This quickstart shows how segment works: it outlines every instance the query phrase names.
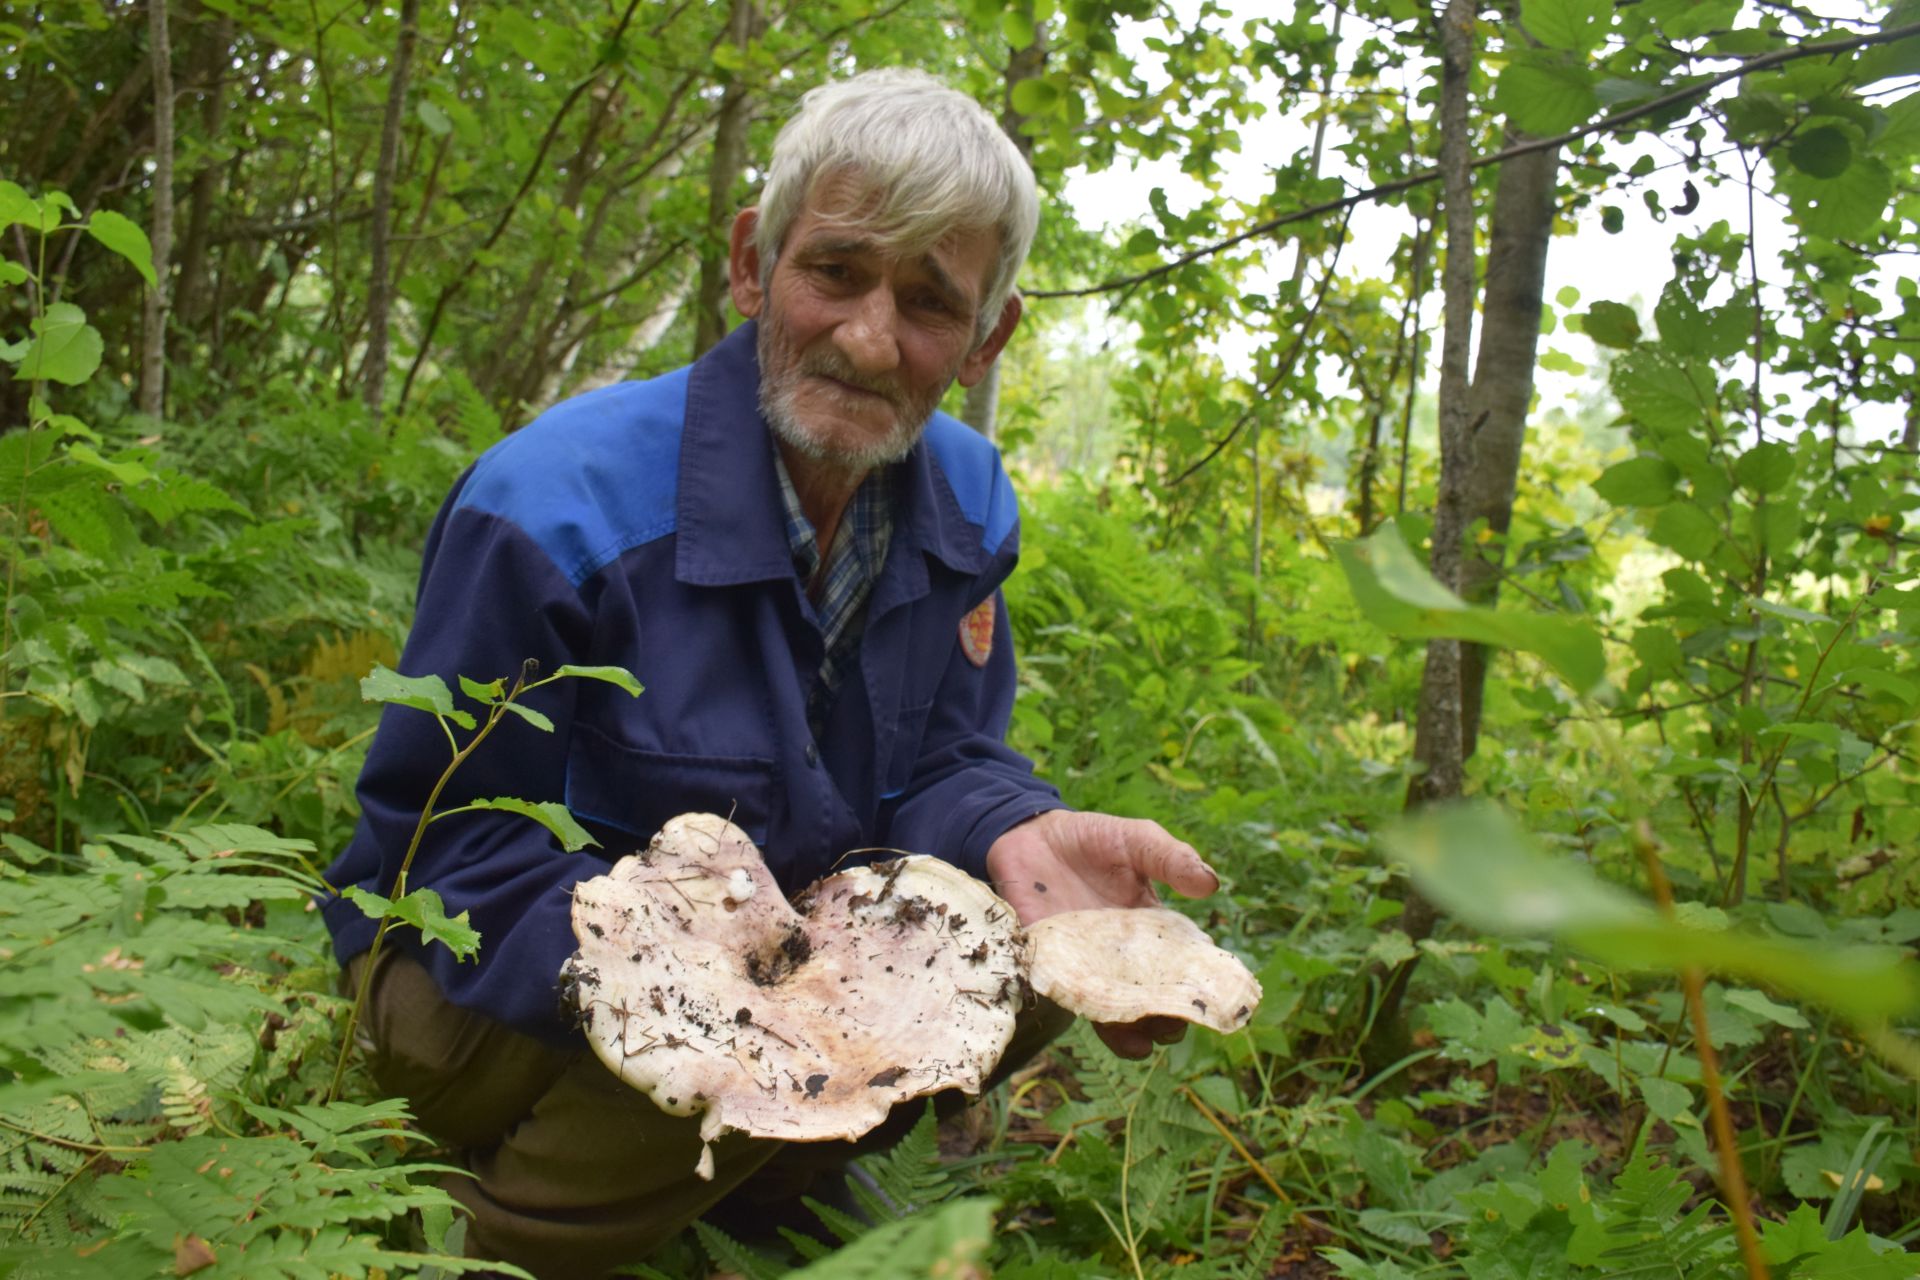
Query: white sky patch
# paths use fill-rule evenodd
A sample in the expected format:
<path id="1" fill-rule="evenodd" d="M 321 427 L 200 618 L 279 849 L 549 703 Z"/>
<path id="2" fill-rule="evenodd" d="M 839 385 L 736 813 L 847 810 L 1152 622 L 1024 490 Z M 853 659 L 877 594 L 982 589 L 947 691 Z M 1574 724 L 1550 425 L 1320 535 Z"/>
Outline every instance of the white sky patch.
<path id="1" fill-rule="evenodd" d="M 1653 334 L 1652 308 L 1672 274 L 1672 246 L 1677 236 L 1701 231 L 1724 219 L 1737 235 L 1749 227 L 1745 185 L 1736 180 L 1712 184 L 1682 167 L 1686 145 L 1677 130 L 1664 137 L 1646 133 L 1608 144 L 1608 154 L 1624 171 L 1641 153 L 1651 153 L 1661 170 L 1593 199 L 1576 217 L 1573 232 L 1555 236 L 1548 253 L 1545 294 L 1550 311 L 1562 289 L 1578 290 L 1577 312 L 1603 299 L 1635 306 L 1649 335 Z M 1115 231 L 1151 223 L 1149 193 L 1158 186 L 1174 213 L 1189 212 L 1211 194 L 1170 158 L 1070 175 L 1065 192 L 1081 224 Z M 1273 190 L 1271 157 L 1290 158 L 1311 149 L 1312 122 L 1284 116 L 1277 108 L 1277 84 L 1255 84 L 1253 94 L 1269 111 L 1240 127 L 1241 150 L 1218 153 L 1220 193 L 1251 205 Z M 1366 202 L 1355 209 L 1338 269 L 1343 279 L 1391 278 L 1393 252 L 1414 224 L 1407 210 Z M 1787 277 L 1778 254 L 1800 234 L 1769 194 L 1771 174 L 1757 173 L 1753 217 L 1765 308 L 1779 309 L 1781 290 L 1767 283 Z M 1541 406 L 1568 408 L 1602 388 L 1597 370 L 1578 374 L 1538 368 L 1535 383 Z M 1268 333 L 1235 328 L 1214 335 L 1208 346 L 1234 376 L 1249 377 L 1256 353 L 1274 340 Z M 1890 440 L 1903 426 L 1898 405 L 1849 404 L 1857 440 Z M 1120 40 L 1153 90 L 1168 82 L 1160 58 L 1142 42 L 1162 29 L 1156 24 L 1136 24 L 1120 31 Z M 1347 138 L 1336 121 L 1327 134 L 1321 173 L 1344 179 L 1352 191 L 1370 183 L 1337 149 Z M 1424 304 L 1422 353 L 1428 382 L 1435 378 L 1441 304 L 1439 289 L 1432 277 Z M 1596 344 L 1557 325 L 1540 345 L 1590 367 L 1596 362 Z M 1680 203 L 1683 183 L 1692 176 L 1700 192 L 1697 209 L 1657 220 L 1644 203 L 1643 191 L 1654 190 L 1668 207 Z M 1292 268 L 1292 251 L 1272 255 L 1272 265 L 1248 275 L 1246 288 L 1265 292 Z M 1789 391 L 1791 410 L 1804 414 L 1814 398 L 1770 370 L 1762 380 L 1763 396 Z M 1601 226 L 1602 205 L 1617 205 L 1625 215 L 1621 232 L 1610 234 Z M 1350 54 L 1366 33 L 1349 13 L 1341 47 Z M 1893 287 L 1897 271 L 1881 269 L 1880 294 L 1897 313 Z M 1710 123 L 1705 146 L 1709 153 L 1726 145 Z M 1400 74 L 1414 77 L 1434 68 L 1417 64 Z M 1751 287 L 1743 264 L 1736 287 Z M 1723 164 L 1738 176 L 1738 159 L 1727 157 Z M 1183 21 L 1192 19 L 1193 5 L 1181 3 Z M 1863 6 L 1854 6 L 1860 22 L 1872 21 Z M 1746 379 L 1752 370 L 1737 365 L 1733 375 Z"/>

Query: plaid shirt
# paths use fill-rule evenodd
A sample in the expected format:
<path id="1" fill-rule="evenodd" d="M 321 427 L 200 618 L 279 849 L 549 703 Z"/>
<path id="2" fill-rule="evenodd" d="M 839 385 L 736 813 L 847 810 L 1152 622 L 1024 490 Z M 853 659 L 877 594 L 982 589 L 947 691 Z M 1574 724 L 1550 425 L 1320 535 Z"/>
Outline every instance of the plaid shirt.
<path id="1" fill-rule="evenodd" d="M 891 469 L 871 474 L 858 488 L 842 516 L 823 564 L 814 527 L 806 517 L 786 466 L 775 449 L 775 465 L 781 488 L 788 542 L 795 570 L 813 606 L 823 641 L 823 658 L 817 681 L 808 702 L 808 719 L 814 735 L 820 736 L 837 690 L 858 659 L 868 600 L 886 557 L 893 527 L 894 483 Z"/>

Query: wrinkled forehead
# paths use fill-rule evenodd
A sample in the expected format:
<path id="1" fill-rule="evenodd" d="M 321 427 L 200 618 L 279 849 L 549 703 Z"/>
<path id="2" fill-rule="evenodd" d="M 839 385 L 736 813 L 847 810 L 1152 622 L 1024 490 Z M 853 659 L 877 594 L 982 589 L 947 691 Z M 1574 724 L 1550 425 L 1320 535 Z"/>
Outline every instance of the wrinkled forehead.
<path id="1" fill-rule="evenodd" d="M 902 259 L 936 258 L 947 271 L 973 278 L 975 297 L 984 292 L 998 252 L 1000 233 L 993 221 L 956 220 L 916 198 L 914 191 L 877 184 L 856 170 L 840 169 L 816 174 L 781 250 L 793 248 L 796 231 L 809 239 L 822 235 L 864 243 L 885 256 Z"/>

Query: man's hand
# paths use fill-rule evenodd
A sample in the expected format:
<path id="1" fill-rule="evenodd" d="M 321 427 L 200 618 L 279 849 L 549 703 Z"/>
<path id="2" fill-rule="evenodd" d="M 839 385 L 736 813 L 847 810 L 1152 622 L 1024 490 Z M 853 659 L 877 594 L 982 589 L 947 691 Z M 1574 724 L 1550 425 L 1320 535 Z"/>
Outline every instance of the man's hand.
<path id="1" fill-rule="evenodd" d="M 1165 883 L 1186 897 L 1204 897 L 1219 888 L 1219 878 L 1191 846 L 1170 836 L 1157 822 L 1055 809 L 1007 830 L 989 849 L 986 864 L 992 887 L 1013 907 L 1024 925 L 1071 910 L 1148 907 L 1159 903 L 1152 883 Z M 1182 1039 L 1187 1023 L 1174 1018 L 1151 1018 L 1128 1024 L 1096 1024 L 1096 1031 L 1112 1051 L 1124 1058 L 1146 1058 L 1155 1043 L 1170 1044 Z"/>

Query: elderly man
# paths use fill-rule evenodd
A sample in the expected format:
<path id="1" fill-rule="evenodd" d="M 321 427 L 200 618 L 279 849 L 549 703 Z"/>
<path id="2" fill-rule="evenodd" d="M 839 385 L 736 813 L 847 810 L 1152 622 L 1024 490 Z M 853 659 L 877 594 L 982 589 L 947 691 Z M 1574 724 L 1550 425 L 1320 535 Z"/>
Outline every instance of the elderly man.
<path id="1" fill-rule="evenodd" d="M 789 894 L 820 876 L 848 849 L 887 847 L 938 855 L 991 882 L 1027 922 L 1060 910 L 1151 903 L 1153 880 L 1197 896 L 1218 883 L 1196 853 L 1151 823 L 1070 811 L 1003 740 L 1017 681 L 1000 586 L 1017 558 L 1016 500 L 991 443 L 934 409 L 952 382 L 985 377 L 1022 314 L 1013 285 L 1038 219 L 1033 175 L 980 106 L 920 74 L 874 72 L 811 92 L 778 139 L 760 207 L 740 213 L 731 236 L 731 294 L 747 323 L 687 370 L 577 396 L 488 452 L 457 484 L 430 533 L 405 671 L 491 680 L 537 662 L 625 665 L 647 686 L 638 700 L 596 682 L 559 681 L 527 699 L 556 726 L 552 737 L 512 720 L 456 776 L 441 808 L 496 794 L 564 802 L 612 853 L 632 848 L 682 810 L 727 814 L 753 837 Z M 736 1138 L 716 1144 L 713 1181 L 695 1180 L 696 1120 L 666 1116 L 600 1066 L 557 1007 L 556 978 L 572 948 L 570 889 L 607 868 L 598 856 L 564 854 L 541 827 L 501 812 L 473 812 L 432 827 L 412 876 L 470 915 L 484 938 L 478 965 L 459 965 L 443 947 L 388 947 L 375 973 L 367 1023 L 375 1079 L 410 1100 L 423 1127 L 463 1152 L 475 1179 L 455 1181 L 477 1249 L 552 1276 L 592 1275 L 642 1254 L 754 1172 L 779 1144 Z M 389 709 L 359 782 L 364 819 L 329 879 L 388 890 L 448 748 L 430 717 Z M 325 908 L 342 963 L 363 965 L 374 923 L 337 900 Z M 1115 1052 L 1141 1056 L 1176 1025 L 1103 1028 Z M 1052 1030 L 1030 1018 L 1011 1059 Z"/>

